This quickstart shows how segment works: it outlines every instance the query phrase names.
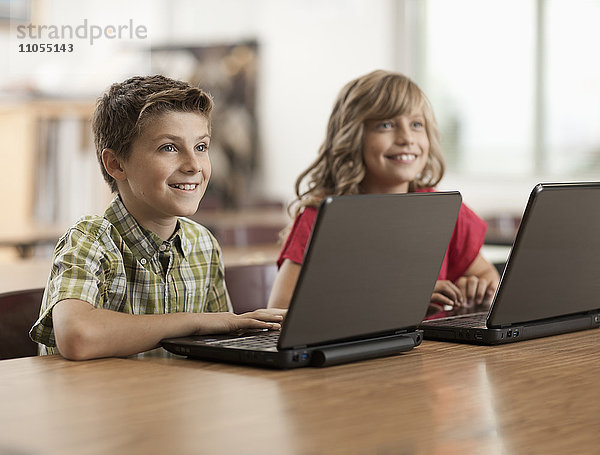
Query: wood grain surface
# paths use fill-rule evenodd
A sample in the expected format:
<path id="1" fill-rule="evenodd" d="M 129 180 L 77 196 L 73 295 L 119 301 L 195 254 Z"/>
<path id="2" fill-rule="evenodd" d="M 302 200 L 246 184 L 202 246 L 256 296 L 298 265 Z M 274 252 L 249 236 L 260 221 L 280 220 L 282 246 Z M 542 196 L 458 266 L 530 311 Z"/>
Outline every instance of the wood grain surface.
<path id="1" fill-rule="evenodd" d="M 598 453 L 600 445 L 600 402 L 597 397 L 600 372 L 598 357 L 600 330 L 594 330 L 494 347 L 474 346 L 427 341 L 411 352 L 395 356 L 322 369 L 309 368 L 279 371 L 170 357 L 114 358 L 74 363 L 55 356 L 0 361 L 0 453 L 17 454 L 205 454 L 509 454 Z"/>

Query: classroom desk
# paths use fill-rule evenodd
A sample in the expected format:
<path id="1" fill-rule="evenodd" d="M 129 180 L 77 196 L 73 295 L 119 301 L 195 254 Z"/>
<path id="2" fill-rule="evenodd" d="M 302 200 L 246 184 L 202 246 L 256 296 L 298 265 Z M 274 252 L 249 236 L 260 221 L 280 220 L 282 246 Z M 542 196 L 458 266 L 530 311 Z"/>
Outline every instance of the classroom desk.
<path id="1" fill-rule="evenodd" d="M 264 243 L 274 243 L 278 241 L 278 232 L 290 222 L 290 218 L 282 207 L 274 208 L 247 208 L 235 210 L 200 210 L 190 218 L 208 227 L 219 240 L 222 246 L 235 246 L 242 247 Z M 26 224 L 28 225 L 3 227 L 0 237 L 0 248 L 14 249 L 19 257 L 23 259 L 34 257 L 35 247 L 44 246 L 51 249 L 55 246 L 58 240 L 67 230 L 71 226 L 54 224 L 46 225 Z M 251 236 L 259 236 L 259 240 L 252 240 Z M 266 230 L 261 236 L 260 229 Z M 263 236 L 268 240 L 260 240 Z"/>
<path id="2" fill-rule="evenodd" d="M 46 284 L 50 269 L 50 259 L 29 258 L 14 261 L 0 262 L 0 293 L 10 292 L 28 289 L 43 288 Z"/>
<path id="3" fill-rule="evenodd" d="M 600 342 L 600 329 L 495 347 L 483 347 L 427 341 L 412 351 L 398 356 L 326 368 L 279 371 L 177 358 L 116 358 L 74 363 L 55 356 L 0 361 L 0 453 L 29 454 L 157 454 L 432 454 L 511 454 L 598 453 L 600 442 L 600 401 L 597 397 L 600 368 L 596 350 Z"/>
<path id="4" fill-rule="evenodd" d="M 60 236 L 66 231 L 66 227 L 56 226 L 24 226 L 16 228 L 4 229 L 0 237 L 0 247 L 5 248 L 14 248 L 21 259 L 32 258 L 35 247 L 40 246 L 52 247 L 56 244 Z"/>

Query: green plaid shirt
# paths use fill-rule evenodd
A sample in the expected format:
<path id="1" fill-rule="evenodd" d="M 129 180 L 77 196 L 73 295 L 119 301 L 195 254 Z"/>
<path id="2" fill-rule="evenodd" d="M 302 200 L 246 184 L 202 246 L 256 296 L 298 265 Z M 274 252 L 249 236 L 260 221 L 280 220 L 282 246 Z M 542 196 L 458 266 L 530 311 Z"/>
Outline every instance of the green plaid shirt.
<path id="1" fill-rule="evenodd" d="M 232 311 L 224 280 L 224 269 L 220 248 L 215 238 L 206 228 L 188 219 L 180 218 L 175 232 L 167 242 L 140 226 L 125 208 L 119 196 L 113 199 L 103 217 L 84 217 L 60 239 L 54 253 L 50 275 L 43 298 L 39 318 L 30 331 L 30 337 L 40 345 L 40 354 L 52 354 L 57 353 L 52 321 L 52 307 L 63 299 L 78 299 L 89 303 L 96 307 L 131 314 L 159 314 L 179 312 L 213 312 Z"/>

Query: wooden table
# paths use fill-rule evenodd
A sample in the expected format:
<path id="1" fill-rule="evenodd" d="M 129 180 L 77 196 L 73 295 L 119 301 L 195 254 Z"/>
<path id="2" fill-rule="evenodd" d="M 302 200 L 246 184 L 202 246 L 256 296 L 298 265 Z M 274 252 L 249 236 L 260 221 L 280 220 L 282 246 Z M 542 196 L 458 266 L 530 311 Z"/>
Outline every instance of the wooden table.
<path id="1" fill-rule="evenodd" d="M 600 329 L 495 347 L 483 347 L 426 341 L 412 352 L 393 357 L 327 368 L 278 371 L 176 358 L 135 358 L 72 362 L 55 356 L 0 361 L 0 453 L 43 454 L 263 454 L 529 454 L 598 453 L 600 445 L 600 401 L 597 397 L 600 369 L 597 353 L 600 342 Z"/>

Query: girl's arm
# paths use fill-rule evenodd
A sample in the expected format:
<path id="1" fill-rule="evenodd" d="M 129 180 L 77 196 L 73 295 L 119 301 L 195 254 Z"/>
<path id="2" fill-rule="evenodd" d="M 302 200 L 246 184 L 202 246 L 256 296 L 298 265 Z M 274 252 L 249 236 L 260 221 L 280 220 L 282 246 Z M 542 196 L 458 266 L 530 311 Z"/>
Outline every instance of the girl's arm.
<path id="1" fill-rule="evenodd" d="M 294 289 L 300 272 L 301 266 L 286 258 L 281 265 L 274 282 L 268 302 L 268 308 L 279 308 L 288 309 Z"/>

